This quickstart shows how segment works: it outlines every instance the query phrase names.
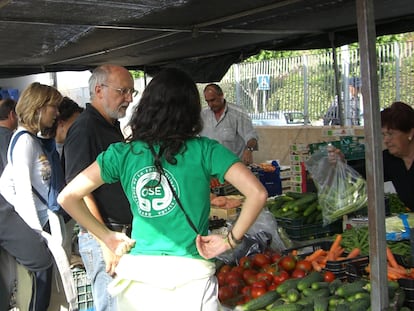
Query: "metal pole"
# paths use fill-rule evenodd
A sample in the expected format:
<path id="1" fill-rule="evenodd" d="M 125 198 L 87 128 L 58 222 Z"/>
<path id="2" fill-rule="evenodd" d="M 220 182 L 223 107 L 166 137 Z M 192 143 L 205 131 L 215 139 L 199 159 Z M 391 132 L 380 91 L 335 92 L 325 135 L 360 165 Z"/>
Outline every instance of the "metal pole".
<path id="1" fill-rule="evenodd" d="M 395 68 L 396 76 L 396 101 L 400 101 L 401 92 L 400 89 L 400 55 L 399 42 L 394 42 L 395 63 L 396 64 Z"/>
<path id="2" fill-rule="evenodd" d="M 344 125 L 343 108 L 341 92 L 341 88 L 339 79 L 340 79 L 339 75 L 340 75 L 338 68 L 338 64 L 337 57 L 336 48 L 334 40 L 334 33 L 329 33 L 329 37 L 333 53 L 332 54 L 333 58 L 333 62 L 335 77 L 335 86 L 337 101 L 337 106 L 338 118 L 340 121 L 340 125 Z"/>
<path id="3" fill-rule="evenodd" d="M 373 0 L 356 0 L 356 8 L 360 49 L 362 84 L 362 90 L 364 110 L 365 137 L 366 149 L 366 167 L 368 202 L 368 223 L 370 234 L 370 261 L 371 271 L 370 275 L 371 287 L 371 310 L 385 310 L 388 305 L 388 286 L 384 286 L 388 283 L 387 276 L 385 228 L 385 213 L 384 192 L 383 171 L 381 131 L 376 54 L 376 38 Z"/>
<path id="4" fill-rule="evenodd" d="M 308 85 L 308 67 L 307 56 L 305 55 L 302 56 L 303 66 L 303 73 L 304 79 L 303 77 L 304 85 L 303 83 L 304 93 L 304 124 L 307 125 L 309 124 L 309 104 Z"/>

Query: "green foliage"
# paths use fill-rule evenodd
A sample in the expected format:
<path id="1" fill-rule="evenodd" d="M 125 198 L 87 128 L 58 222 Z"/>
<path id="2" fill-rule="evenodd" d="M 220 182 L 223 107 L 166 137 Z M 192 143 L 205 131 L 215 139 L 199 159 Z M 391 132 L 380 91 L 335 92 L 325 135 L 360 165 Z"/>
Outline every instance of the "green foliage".
<path id="1" fill-rule="evenodd" d="M 140 71 L 130 70 L 130 72 L 134 79 L 136 79 L 143 78 L 145 73 L 143 72 L 145 71 Z"/>

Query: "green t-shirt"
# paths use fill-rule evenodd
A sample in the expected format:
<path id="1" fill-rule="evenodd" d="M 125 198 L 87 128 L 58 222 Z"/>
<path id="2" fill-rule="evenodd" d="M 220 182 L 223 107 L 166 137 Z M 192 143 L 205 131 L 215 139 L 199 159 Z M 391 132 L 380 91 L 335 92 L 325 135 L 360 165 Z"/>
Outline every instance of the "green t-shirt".
<path id="1" fill-rule="evenodd" d="M 107 183 L 112 183 L 120 181 L 130 203 L 133 216 L 132 231 L 132 238 L 136 240 L 136 245 L 131 251 L 132 255 L 142 254 L 149 255 L 170 255 L 197 258 L 201 258 L 196 248 L 195 243 L 196 234 L 187 221 L 184 214 L 174 198 L 167 181 L 164 176 L 158 185 L 159 176 L 154 165 L 154 158 L 146 143 L 139 141 L 128 143 L 115 143 L 97 157 L 97 161 L 100 167 L 102 179 Z M 162 163 L 165 173 L 175 190 L 186 212 L 202 236 L 208 234 L 208 222 L 210 210 L 210 178 L 215 177 L 224 183 L 224 176 L 229 167 L 240 160 L 236 155 L 216 141 L 203 137 L 199 137 L 186 141 L 184 152 L 176 155 L 177 163 L 173 166 L 163 159 Z"/>

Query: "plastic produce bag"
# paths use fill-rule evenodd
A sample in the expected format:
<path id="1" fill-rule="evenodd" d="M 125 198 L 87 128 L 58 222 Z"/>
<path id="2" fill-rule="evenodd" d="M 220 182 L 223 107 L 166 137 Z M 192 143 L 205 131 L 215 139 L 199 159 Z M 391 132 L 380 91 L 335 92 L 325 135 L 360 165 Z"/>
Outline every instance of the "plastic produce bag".
<path id="1" fill-rule="evenodd" d="M 344 162 L 338 159 L 335 161 L 329 160 L 327 150 L 319 150 L 313 154 L 305 164 L 314 181 L 316 187 L 318 191 L 318 200 L 322 210 L 323 220 L 323 224 L 327 225 L 339 219 L 343 216 L 356 211 L 366 206 L 367 201 L 366 188 L 366 181 L 358 172 Z"/>
<path id="2" fill-rule="evenodd" d="M 254 224 L 253 224 L 245 235 L 241 244 L 236 247 L 234 251 L 227 251 L 216 258 L 227 264 L 236 265 L 241 257 L 253 255 L 258 253 L 262 253 L 269 248 L 281 252 L 287 248 L 284 242 L 279 235 L 278 230 L 277 223 L 273 215 L 267 208 L 264 208 L 259 215 Z M 231 230 L 231 226 L 230 228 L 227 230 Z"/>

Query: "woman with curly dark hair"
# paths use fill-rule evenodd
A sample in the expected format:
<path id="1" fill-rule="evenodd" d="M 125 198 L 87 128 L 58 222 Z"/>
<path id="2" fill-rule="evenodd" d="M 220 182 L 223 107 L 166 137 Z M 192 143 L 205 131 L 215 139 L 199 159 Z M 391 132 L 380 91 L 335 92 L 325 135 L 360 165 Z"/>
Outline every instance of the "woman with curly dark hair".
<path id="1" fill-rule="evenodd" d="M 177 69 L 166 69 L 154 77 L 145 90 L 130 120 L 131 133 L 126 142 L 113 144 L 105 152 L 101 153 L 93 164 L 74 179 L 61 193 L 59 201 L 69 214 L 106 244 L 121 259 L 115 271 L 117 276 L 109 290 L 117 297 L 120 310 L 219 310 L 218 285 L 215 276 L 215 264 L 211 259 L 237 246 L 264 206 L 268 195 L 265 188 L 236 155 L 216 141 L 199 135 L 202 128 L 200 98 L 196 85 L 186 73 Z M 133 216 L 132 240 L 120 233 L 113 232 L 98 222 L 89 212 L 82 201 L 83 197 L 104 183 L 110 183 L 120 181 L 129 200 Z M 227 236 L 208 234 L 210 207 L 210 181 L 212 177 L 231 183 L 246 197 L 239 216 Z"/>

